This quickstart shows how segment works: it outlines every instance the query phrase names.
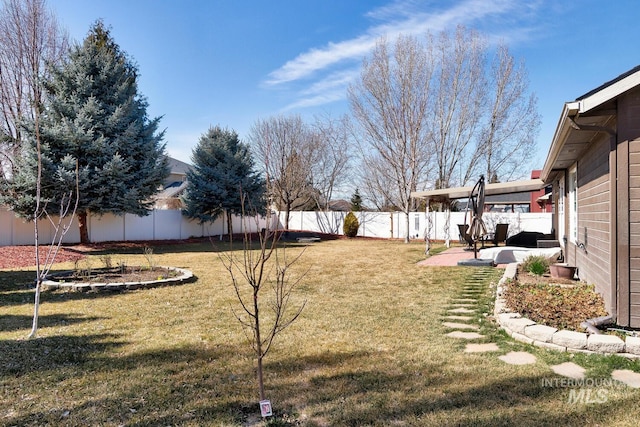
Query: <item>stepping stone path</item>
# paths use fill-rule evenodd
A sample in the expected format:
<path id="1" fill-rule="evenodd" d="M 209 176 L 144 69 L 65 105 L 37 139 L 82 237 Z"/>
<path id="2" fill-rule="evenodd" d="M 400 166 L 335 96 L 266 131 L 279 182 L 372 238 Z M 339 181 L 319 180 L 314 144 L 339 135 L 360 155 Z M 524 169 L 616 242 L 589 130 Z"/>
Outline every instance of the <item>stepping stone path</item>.
<path id="1" fill-rule="evenodd" d="M 468 340 L 482 338 L 485 336 L 475 332 L 469 332 L 455 331 L 447 334 L 446 335 L 453 338 L 468 339 Z"/>
<path id="2" fill-rule="evenodd" d="M 486 337 L 478 332 L 480 328 L 479 324 L 474 323 L 475 315 L 480 314 L 479 298 L 487 293 L 489 269 L 474 267 L 468 267 L 477 269 L 466 285 L 462 287 L 461 292 L 457 298 L 452 299 L 444 316 L 442 324 L 445 328 L 457 330 L 445 334 L 451 338 L 472 341 Z M 586 369 L 572 361 L 549 366 L 554 373 L 560 376 L 577 380 L 582 380 L 586 378 Z M 497 358 L 510 365 L 525 365 L 537 363 L 537 359 L 533 354 L 523 351 L 516 352 L 512 351 Z M 614 370 L 611 375 L 612 379 L 620 382 L 632 388 L 640 388 L 640 373 L 629 370 Z M 467 343 L 464 349 L 464 353 L 487 353 L 501 351 L 496 343 Z"/>
<path id="3" fill-rule="evenodd" d="M 526 352 L 510 352 L 502 356 L 497 357 L 506 363 L 513 365 L 519 365 L 534 364 L 537 360 L 535 356 L 530 353 Z"/>
<path id="4" fill-rule="evenodd" d="M 576 379 L 581 379 L 585 378 L 585 374 L 586 370 L 580 366 L 572 362 L 567 362 L 560 364 L 551 366 L 551 369 L 557 374 L 566 377 Z"/>
<path id="5" fill-rule="evenodd" d="M 479 330 L 479 326 L 478 325 L 470 324 L 459 323 L 449 322 L 443 322 L 443 325 L 448 328 L 455 329 L 466 329 Z"/>
<path id="6" fill-rule="evenodd" d="M 500 351 L 499 347 L 495 343 L 491 343 L 479 344 L 470 343 L 466 345 L 464 352 L 469 353 L 480 353 L 485 352 Z"/>

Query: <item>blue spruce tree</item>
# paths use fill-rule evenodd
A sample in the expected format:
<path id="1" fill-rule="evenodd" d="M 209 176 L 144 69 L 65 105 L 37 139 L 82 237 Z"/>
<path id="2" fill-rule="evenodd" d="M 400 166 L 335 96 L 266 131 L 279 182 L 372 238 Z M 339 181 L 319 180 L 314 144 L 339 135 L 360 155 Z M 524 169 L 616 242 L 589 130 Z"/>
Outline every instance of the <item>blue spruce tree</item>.
<path id="1" fill-rule="evenodd" d="M 147 101 L 137 91 L 138 69 L 111 37 L 108 29 L 99 20 L 90 30 L 83 43 L 72 48 L 68 60 L 59 67 L 52 69 L 50 79 L 44 83 L 48 102 L 42 112 L 39 127 L 42 157 L 41 199 L 47 203 L 55 203 L 75 187 L 76 165 L 77 161 L 79 198 L 77 211 L 79 220 L 81 242 L 88 242 L 87 215 L 111 213 L 118 215 L 131 213 L 142 216 L 148 214 L 153 204 L 152 196 L 157 192 L 168 172 L 167 159 L 164 152 L 163 133 L 157 131 L 160 118 L 151 119 L 147 117 Z M 25 148 L 19 161 L 19 169 L 12 182 L 14 199 L 10 203 L 14 211 L 25 217 L 33 217 L 34 208 L 36 167 L 35 154 L 35 123 L 25 125 L 30 141 Z"/>
<path id="2" fill-rule="evenodd" d="M 263 213 L 265 188 L 264 181 L 255 170 L 254 161 L 248 146 L 240 141 L 236 132 L 217 126 L 209 129 L 207 133 L 202 135 L 192 154 L 193 169 L 187 172 L 188 188 L 183 200 L 185 206 L 183 212 L 187 217 L 199 220 L 201 223 L 214 221 L 226 211 L 229 235 L 233 232 L 231 222 L 232 215 Z"/>

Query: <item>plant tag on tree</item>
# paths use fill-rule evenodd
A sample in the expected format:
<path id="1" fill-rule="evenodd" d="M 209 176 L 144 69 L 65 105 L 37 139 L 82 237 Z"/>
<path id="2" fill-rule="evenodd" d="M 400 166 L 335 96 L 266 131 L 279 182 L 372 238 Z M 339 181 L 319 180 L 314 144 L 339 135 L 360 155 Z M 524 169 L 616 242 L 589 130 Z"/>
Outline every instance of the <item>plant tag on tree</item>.
<path id="1" fill-rule="evenodd" d="M 259 402 L 260 404 L 261 416 L 264 417 L 272 416 L 272 408 L 271 404 L 269 400 L 263 400 Z"/>

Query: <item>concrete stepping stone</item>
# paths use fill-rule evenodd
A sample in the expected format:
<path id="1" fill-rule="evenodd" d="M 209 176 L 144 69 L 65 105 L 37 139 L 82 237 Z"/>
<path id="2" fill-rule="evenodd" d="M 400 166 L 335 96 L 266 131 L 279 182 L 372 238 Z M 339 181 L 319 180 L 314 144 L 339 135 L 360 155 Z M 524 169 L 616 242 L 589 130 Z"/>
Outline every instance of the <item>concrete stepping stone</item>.
<path id="1" fill-rule="evenodd" d="M 498 351 L 499 347 L 495 343 L 491 343 L 477 344 L 470 343 L 466 345 L 464 352 L 469 353 L 478 353 Z"/>
<path id="2" fill-rule="evenodd" d="M 449 322 L 443 322 L 443 326 L 454 329 L 464 329 L 479 330 L 479 326 L 477 325 Z"/>
<path id="3" fill-rule="evenodd" d="M 458 307 L 460 308 L 457 308 L 449 310 L 450 313 L 464 313 L 468 314 L 475 313 L 475 310 L 470 309 L 462 307 Z"/>
<path id="4" fill-rule="evenodd" d="M 625 384 L 633 388 L 640 388 L 640 374 L 630 370 L 614 370 L 612 373 L 612 378 Z"/>
<path id="5" fill-rule="evenodd" d="M 482 338 L 485 336 L 475 332 L 454 331 L 447 334 L 446 335 L 453 338 L 466 339 L 470 339 L 468 340 Z"/>
<path id="6" fill-rule="evenodd" d="M 474 318 L 470 316 L 448 315 L 450 316 L 446 316 L 443 318 L 447 320 L 460 321 L 469 321 L 474 320 Z"/>
<path id="7" fill-rule="evenodd" d="M 475 307 L 478 304 L 472 303 L 451 303 L 450 306 L 458 308 L 460 307 L 467 308 Z"/>
<path id="8" fill-rule="evenodd" d="M 452 300 L 452 303 L 457 304 L 473 303 L 477 303 L 477 300 L 472 298 L 457 298 Z"/>
<path id="9" fill-rule="evenodd" d="M 551 369 L 557 374 L 566 377 L 576 379 L 584 379 L 586 370 L 582 367 L 572 362 L 566 362 L 560 364 L 551 366 Z"/>
<path id="10" fill-rule="evenodd" d="M 520 365 L 533 364 L 537 360 L 535 356 L 527 352 L 513 352 L 513 351 L 498 357 L 498 358 L 508 364 L 515 365 Z"/>

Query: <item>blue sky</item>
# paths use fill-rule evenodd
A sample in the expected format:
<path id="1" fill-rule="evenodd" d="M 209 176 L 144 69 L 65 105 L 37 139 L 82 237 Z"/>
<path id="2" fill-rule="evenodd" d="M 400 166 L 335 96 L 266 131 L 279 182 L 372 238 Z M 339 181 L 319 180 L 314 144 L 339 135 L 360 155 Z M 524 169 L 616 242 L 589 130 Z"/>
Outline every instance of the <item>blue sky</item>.
<path id="1" fill-rule="evenodd" d="M 634 0 L 560 2 L 556 0 L 461 0 L 442 1 L 417 0 L 284 0 L 49 0 L 49 5 L 74 40 L 81 41 L 94 21 L 101 19 L 110 26 L 115 40 L 136 62 L 140 70 L 139 90 L 148 100 L 150 117 L 163 116 L 160 127 L 165 129 L 168 154 L 189 162 L 192 149 L 209 126 L 218 125 L 234 129 L 245 139 L 254 121 L 278 114 L 296 113 L 310 119 L 316 114 L 338 115 L 347 112 L 346 87 L 357 74 L 362 60 L 380 36 L 386 35 L 391 39 L 399 34 L 421 34 L 455 28 L 459 24 L 478 30 L 492 40 L 507 43 L 513 56 L 524 61 L 529 73 L 530 89 L 537 95 L 542 124 L 538 140 L 538 153 L 528 169 L 542 168 L 564 101 L 571 101 L 603 83 L 640 64 L 640 45 L 637 30 L 640 4 Z"/>

